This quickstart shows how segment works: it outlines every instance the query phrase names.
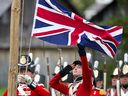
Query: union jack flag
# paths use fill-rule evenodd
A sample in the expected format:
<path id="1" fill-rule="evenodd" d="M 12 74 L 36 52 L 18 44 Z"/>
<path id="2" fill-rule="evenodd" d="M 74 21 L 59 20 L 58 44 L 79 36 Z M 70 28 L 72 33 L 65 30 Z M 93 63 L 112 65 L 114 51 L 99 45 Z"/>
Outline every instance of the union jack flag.
<path id="1" fill-rule="evenodd" d="M 32 32 L 32 36 L 48 42 L 51 43 L 55 44 L 64 45 L 70 46 L 75 45 L 78 43 L 82 44 L 86 46 L 99 51 L 113 58 L 116 53 L 117 47 L 119 44 L 121 40 L 121 36 L 122 32 L 123 31 L 122 26 L 116 26 L 112 27 L 104 26 L 98 26 L 90 22 L 89 22 L 75 14 L 76 13 L 71 12 L 67 9 L 59 4 L 56 0 L 37 0 L 37 2 L 35 12 L 33 27 Z"/>

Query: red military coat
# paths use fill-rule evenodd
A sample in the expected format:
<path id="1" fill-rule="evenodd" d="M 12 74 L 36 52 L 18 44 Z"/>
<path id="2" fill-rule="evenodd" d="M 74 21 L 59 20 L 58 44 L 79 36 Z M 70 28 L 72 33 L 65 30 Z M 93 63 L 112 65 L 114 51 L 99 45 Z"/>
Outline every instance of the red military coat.
<path id="1" fill-rule="evenodd" d="M 59 73 L 52 78 L 50 82 L 50 86 L 59 91 L 67 96 L 90 96 L 92 89 L 92 71 L 89 67 L 88 62 L 86 56 L 86 55 L 84 56 L 80 56 L 82 65 L 82 72 L 83 80 L 80 82 L 76 82 L 79 84 L 76 84 L 75 89 L 77 90 L 73 91 L 70 91 L 71 86 L 69 87 L 68 85 L 61 82 L 60 81 L 62 77 L 61 77 L 60 73 Z M 70 92 L 74 92 L 74 94 L 72 93 Z M 73 85 L 72 83 L 71 85 Z M 74 95 L 71 95 L 72 94 Z"/>
<path id="2" fill-rule="evenodd" d="M 38 84 L 34 90 L 32 90 L 25 84 L 20 84 L 18 88 L 17 89 L 17 96 L 26 96 L 27 95 L 28 96 L 50 96 L 50 93 L 44 88 L 43 84 Z M 8 96 L 7 93 L 8 95 L 7 89 L 6 92 L 2 95 L 4 96 Z M 24 94 L 25 94 L 25 95 L 24 95 Z"/>

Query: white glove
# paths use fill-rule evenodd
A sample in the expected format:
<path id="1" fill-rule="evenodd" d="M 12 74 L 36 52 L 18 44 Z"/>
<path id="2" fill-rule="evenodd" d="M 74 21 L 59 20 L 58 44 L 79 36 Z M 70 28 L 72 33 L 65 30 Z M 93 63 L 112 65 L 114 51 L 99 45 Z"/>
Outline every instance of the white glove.
<path id="1" fill-rule="evenodd" d="M 37 84 L 40 80 L 40 75 L 38 74 L 36 74 L 34 78 L 34 80 Z"/>
<path id="2" fill-rule="evenodd" d="M 36 87 L 37 83 L 34 81 L 33 81 L 31 77 L 27 75 L 23 76 L 25 77 L 25 80 L 29 88 L 31 88 L 33 91 Z"/>
<path id="3" fill-rule="evenodd" d="M 27 84 L 30 85 L 31 84 L 33 80 L 32 79 L 29 75 L 25 75 L 24 78 Z"/>
<path id="4" fill-rule="evenodd" d="M 24 75 L 18 75 L 17 78 L 17 83 L 21 83 L 25 82 Z"/>
<path id="5" fill-rule="evenodd" d="M 18 75 L 17 78 L 17 82 L 20 83 L 26 83 L 30 89 L 31 88 L 33 91 L 36 87 L 37 83 L 33 81 L 31 77 L 28 75 Z"/>
<path id="6" fill-rule="evenodd" d="M 30 83 L 31 85 L 32 79 L 29 75 L 18 75 L 17 78 L 17 82 L 20 83 L 25 83 L 29 85 Z"/>

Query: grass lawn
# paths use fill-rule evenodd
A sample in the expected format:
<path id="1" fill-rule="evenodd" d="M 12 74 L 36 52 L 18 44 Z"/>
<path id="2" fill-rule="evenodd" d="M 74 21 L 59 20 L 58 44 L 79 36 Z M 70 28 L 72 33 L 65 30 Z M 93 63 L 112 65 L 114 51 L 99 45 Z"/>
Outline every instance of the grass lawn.
<path id="1" fill-rule="evenodd" d="M 2 96 L 4 91 L 7 89 L 3 88 L 0 88 L 0 96 Z"/>

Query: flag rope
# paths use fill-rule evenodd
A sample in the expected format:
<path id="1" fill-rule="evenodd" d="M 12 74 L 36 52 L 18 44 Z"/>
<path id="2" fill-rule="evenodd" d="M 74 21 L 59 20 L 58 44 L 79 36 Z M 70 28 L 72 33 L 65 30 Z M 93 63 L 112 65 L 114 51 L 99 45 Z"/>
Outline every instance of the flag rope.
<path id="1" fill-rule="evenodd" d="M 23 23 L 24 17 L 23 19 L 24 11 L 24 0 L 22 0 L 21 3 L 21 12 L 20 16 L 21 14 L 20 25 L 20 45 L 19 49 L 20 47 L 19 51 L 19 55 L 20 57 L 22 53 L 23 41 Z M 19 66 L 18 71 L 20 74 L 20 68 Z M 18 60 L 18 62 L 19 62 L 19 61 Z"/>
<path id="2" fill-rule="evenodd" d="M 23 41 L 23 24 L 24 16 L 23 18 L 24 14 L 24 0 L 22 0 L 21 7 L 21 19 L 20 24 L 21 22 L 20 29 L 20 55 L 19 53 L 20 57 L 22 53 Z"/>

